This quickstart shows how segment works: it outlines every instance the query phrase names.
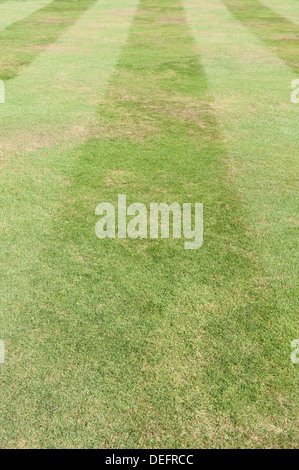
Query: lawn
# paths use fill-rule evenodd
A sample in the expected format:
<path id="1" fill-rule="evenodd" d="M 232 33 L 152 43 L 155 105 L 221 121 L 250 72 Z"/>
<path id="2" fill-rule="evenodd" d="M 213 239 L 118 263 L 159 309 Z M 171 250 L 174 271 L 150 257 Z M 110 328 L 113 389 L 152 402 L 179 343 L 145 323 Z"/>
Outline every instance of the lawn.
<path id="1" fill-rule="evenodd" d="M 5 344 L 5 363 L 0 365 L 0 448 L 298 448 L 298 408 L 299 364 L 291 363 L 291 342 L 298 337 L 298 104 L 290 103 L 291 81 L 298 77 L 299 1 L 293 0 L 51 0 L 0 0 L 0 78 L 5 84 L 6 104 L 0 104 L 1 236 L 0 269 L 0 338 Z M 101 201 L 116 204 L 119 193 L 127 196 L 128 203 L 204 203 L 204 244 L 199 250 L 185 250 L 183 239 L 97 239 L 95 209 Z"/>

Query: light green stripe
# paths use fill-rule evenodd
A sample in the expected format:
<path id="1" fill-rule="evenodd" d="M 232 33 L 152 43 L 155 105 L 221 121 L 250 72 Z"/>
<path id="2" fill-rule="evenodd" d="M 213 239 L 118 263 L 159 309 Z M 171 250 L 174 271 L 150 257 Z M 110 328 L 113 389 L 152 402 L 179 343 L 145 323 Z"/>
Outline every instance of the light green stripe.
<path id="1" fill-rule="evenodd" d="M 47 4 L 51 2 L 51 0 L 37 0 L 35 1 L 26 1 L 22 2 L 14 1 L 10 1 L 0 4 L 0 30 L 4 29 L 10 25 L 24 18 L 35 11 L 41 8 Z"/>
<path id="2" fill-rule="evenodd" d="M 47 147 L 52 144 L 64 142 L 68 145 L 76 145 L 83 137 L 97 109 L 97 100 L 101 95 L 118 59 L 119 52 L 126 40 L 131 20 L 134 14 L 137 0 L 126 0 L 125 5 L 122 0 L 100 0 L 87 12 L 53 44 L 48 45 L 45 52 L 39 55 L 20 75 L 6 83 L 6 103 L 0 107 L 0 148 L 4 155 L 4 159 L 10 159 L 14 153 L 39 147 Z"/>
<path id="3" fill-rule="evenodd" d="M 289 66 L 295 73 L 299 74 L 298 53 L 298 46 L 297 42 L 298 34 L 298 26 L 288 20 L 283 16 L 279 15 L 273 10 L 265 5 L 259 0 L 244 0 L 241 2 L 238 0 L 222 0 L 223 5 L 233 14 L 235 18 L 248 28 L 248 30 L 258 38 L 263 41 L 264 45 L 266 46 Z"/>
<path id="4" fill-rule="evenodd" d="M 299 24 L 299 4 L 298 0 L 261 0 L 263 4 L 264 4 L 273 10 L 277 13 L 283 16 L 294 23 Z"/>
<path id="5" fill-rule="evenodd" d="M 247 207 L 249 228 L 255 237 L 264 263 L 284 294 L 278 298 L 291 319 L 295 314 L 298 310 L 288 297 L 295 288 L 296 274 L 296 248 L 293 237 L 297 217 L 295 208 L 296 174 L 298 179 L 298 124 L 299 106 L 290 103 L 291 82 L 295 74 L 281 61 L 257 38 L 228 11 L 220 0 L 199 0 L 195 6 L 193 1 L 184 0 L 188 18 L 198 45 L 198 51 L 207 75 L 210 89 L 215 101 L 214 108 L 226 139 L 226 144 L 230 157 L 228 161 L 229 176 L 238 187 L 243 200 Z M 288 285 L 288 291 L 283 287 Z"/>

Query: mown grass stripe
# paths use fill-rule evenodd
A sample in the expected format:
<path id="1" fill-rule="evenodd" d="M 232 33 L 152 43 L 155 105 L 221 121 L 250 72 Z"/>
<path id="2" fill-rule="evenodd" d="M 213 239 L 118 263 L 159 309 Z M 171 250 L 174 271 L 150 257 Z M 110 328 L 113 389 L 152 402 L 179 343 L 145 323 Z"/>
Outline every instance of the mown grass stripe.
<path id="1" fill-rule="evenodd" d="M 1 56 L 1 61 L 0 78 L 6 81 L 15 77 L 22 69 L 33 61 L 35 57 L 43 51 L 47 45 L 56 41 L 58 37 L 78 19 L 88 8 L 94 4 L 96 0 L 53 0 L 50 4 L 42 8 L 23 19 L 14 23 L 4 30 L 0 32 Z"/>
<path id="2" fill-rule="evenodd" d="M 262 3 L 273 10 L 280 15 L 285 17 L 290 21 L 294 23 L 299 24 L 299 5 L 298 0 L 284 0 L 283 2 L 280 0 L 262 0 Z"/>
<path id="3" fill-rule="evenodd" d="M 290 103 L 290 84 L 294 73 L 256 37 L 226 9 L 221 0 L 210 0 L 209 5 L 203 0 L 196 2 L 185 0 L 185 4 L 188 20 L 197 42 L 198 52 L 208 78 L 210 91 L 214 99 L 213 109 L 222 125 L 222 131 L 226 140 L 228 178 L 237 187 L 246 210 L 247 230 L 255 240 L 255 251 L 265 268 L 265 276 L 273 291 L 273 304 L 278 315 L 269 314 L 269 323 L 264 317 L 264 337 L 261 336 L 261 343 L 265 347 L 264 360 L 272 363 L 273 367 L 269 380 L 275 383 L 274 387 L 268 385 L 269 394 L 277 393 L 285 404 L 279 409 L 274 409 L 264 421 L 257 419 L 267 434 L 274 421 L 269 417 L 273 415 L 278 423 L 277 413 L 284 413 L 291 422 L 299 401 L 295 394 L 298 389 L 298 370 L 291 364 L 289 355 L 292 338 L 298 337 L 298 306 L 297 285 L 298 281 L 297 230 L 298 220 L 297 213 L 298 151 L 297 147 L 298 121 L 298 106 Z M 260 387 L 265 386 L 266 381 L 260 380 Z M 276 424 L 276 433 L 282 427 Z M 234 407 L 234 399 L 228 405 Z"/>
<path id="4" fill-rule="evenodd" d="M 299 31 L 298 26 L 277 13 L 270 8 L 263 4 L 258 0 L 245 0 L 241 2 L 238 0 L 222 0 L 224 5 L 233 13 L 235 17 L 245 25 L 273 51 L 279 57 L 298 74 L 299 69 L 298 56 L 298 51 Z"/>
<path id="5" fill-rule="evenodd" d="M 98 100 L 116 64 L 119 52 L 127 36 L 129 26 L 135 10 L 137 0 L 128 0 L 122 5 L 122 0 L 114 0 L 110 2 L 99 0 L 90 8 L 52 44 L 16 77 L 6 83 L 6 106 L 0 106 L 0 138 L 1 166 L 11 164 L 10 171 L 18 167 L 21 158 L 34 161 L 33 166 L 44 161 L 38 154 L 38 149 L 45 149 L 45 161 L 51 161 L 51 147 L 57 145 L 70 148 L 78 144 L 85 137 L 96 110 Z"/>
<path id="6" fill-rule="evenodd" d="M 52 0 L 39 0 L 37 1 L 28 1 L 24 2 L 6 1 L 0 2 L 0 30 L 4 29 L 13 23 L 19 21 L 30 14 L 39 9 L 43 7 Z"/>
<path id="7" fill-rule="evenodd" d="M 100 0 L 93 6 L 61 36 L 51 48 L 42 54 L 16 78 L 8 82 L 6 104 L 0 106 L 1 124 L 0 128 L 1 208 L 0 232 L 1 238 L 0 265 L 0 288 L 1 292 L 0 325 L 1 339 L 5 341 L 7 355 L 5 367 L 0 368 L 1 385 L 6 391 L 0 404 L 0 442 L 7 447 L 22 446 L 24 434 L 16 424 L 28 419 L 34 428 L 35 415 L 41 404 L 47 402 L 45 392 L 34 378 L 32 385 L 36 393 L 42 392 L 35 406 L 25 391 L 30 384 L 29 376 L 37 366 L 35 353 L 36 323 L 25 314 L 22 320 L 19 316 L 21 306 L 33 299 L 32 293 L 27 290 L 30 273 L 40 262 L 40 255 L 51 218 L 63 201 L 59 197 L 59 192 L 67 186 L 70 171 L 74 164 L 73 156 L 67 153 L 84 138 L 84 131 L 91 123 L 97 109 L 97 102 L 104 92 L 108 79 L 114 68 L 121 48 L 126 40 L 131 21 L 135 12 L 136 0 Z M 32 427 L 29 440 L 38 447 L 44 445 L 42 433 L 35 434 Z M 24 405 L 18 412 L 18 398 L 21 394 Z M 42 304 L 36 301 L 36 308 L 42 313 Z M 67 425 L 71 427 L 75 422 L 71 418 Z M 49 432 L 59 433 L 59 426 Z M 46 382 L 40 377 L 40 384 Z M 20 380 L 25 382 L 19 388 Z M 29 405 L 28 411 L 25 402 Z"/>

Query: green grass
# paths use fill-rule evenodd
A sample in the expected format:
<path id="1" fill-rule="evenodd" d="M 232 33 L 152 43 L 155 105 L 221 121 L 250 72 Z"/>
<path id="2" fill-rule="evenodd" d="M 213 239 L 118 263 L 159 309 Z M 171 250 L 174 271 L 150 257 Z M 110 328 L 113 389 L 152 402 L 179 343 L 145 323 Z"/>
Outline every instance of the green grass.
<path id="1" fill-rule="evenodd" d="M 17 1 L 4 1 L 0 1 L 0 30 L 1 30 L 18 21 L 24 18 L 35 11 L 44 6 L 52 0 L 39 0 Z"/>
<path id="2" fill-rule="evenodd" d="M 62 32 L 68 27 L 89 7 L 96 1 L 94 0 L 69 0 L 65 1 L 61 0 L 54 0 L 47 5 L 21 20 L 12 24 L 0 33 L 0 38 L 2 47 L 1 58 L 1 76 L 2 80 L 8 80 L 14 78 L 19 72 L 21 68 L 32 62 L 37 55 L 42 52 L 49 43 L 53 43 Z"/>
<path id="3" fill-rule="evenodd" d="M 286 2 L 282 2 L 279 0 L 263 0 L 264 4 L 269 7 L 277 13 L 284 16 L 291 21 L 297 24 L 299 24 L 298 0 L 289 0 Z"/>
<path id="4" fill-rule="evenodd" d="M 297 447 L 298 368 L 290 362 L 290 341 L 298 336 L 295 268 L 296 220 L 295 204 L 296 110 L 289 102 L 290 80 L 295 71 L 293 39 L 279 49 L 274 49 L 272 25 L 278 17 L 273 11 L 261 30 L 259 2 L 247 0 L 246 22 L 233 1 L 201 0 L 196 4 L 177 0 L 125 1 L 97 2 L 88 13 L 92 2 L 76 1 L 76 11 L 57 0 L 0 33 L 7 46 L 4 53 L 4 78 L 15 78 L 9 81 L 7 105 L 0 107 L 2 123 L 0 151 L 3 179 L 1 195 L 1 294 L 0 337 L 6 344 L 6 363 L 0 367 L 2 393 L 0 447 L 124 447 L 128 448 L 231 447 Z M 98 240 L 95 236 L 95 208 L 99 202 L 117 202 L 117 194 L 126 194 L 129 202 L 204 202 L 204 246 L 199 250 L 184 251 L 182 240 Z M 63 23 L 48 22 L 46 27 L 28 28 L 29 24 L 39 24 L 46 11 L 47 18 L 63 18 Z M 55 42 L 56 46 L 37 57 L 35 45 Z M 296 26 L 279 16 L 279 29 L 285 34 Z M 20 55 L 18 40 L 11 37 L 13 31 L 26 41 L 26 56 Z M 270 87 L 264 103 L 261 85 Z M 73 134 L 69 127 L 75 125 L 84 129 Z M 77 29 L 74 20 L 86 10 Z M 284 100 L 287 106 L 277 111 Z M 266 124 L 273 118 L 273 128 Z M 59 77 L 59 88 L 53 87 Z"/>
<path id="5" fill-rule="evenodd" d="M 235 15 L 237 19 L 244 23 L 251 31 L 264 41 L 269 48 L 273 51 L 290 67 L 297 73 L 299 69 L 298 58 L 298 41 L 299 37 L 298 26 L 284 17 L 275 12 L 258 0 L 245 0 L 241 2 L 238 0 L 223 0 L 224 5 Z"/>

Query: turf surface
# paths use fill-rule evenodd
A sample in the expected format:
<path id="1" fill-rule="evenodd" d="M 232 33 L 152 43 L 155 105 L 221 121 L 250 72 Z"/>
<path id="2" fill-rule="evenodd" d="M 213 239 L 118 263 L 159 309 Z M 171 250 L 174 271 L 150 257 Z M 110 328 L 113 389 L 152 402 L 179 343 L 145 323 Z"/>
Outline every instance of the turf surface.
<path id="1" fill-rule="evenodd" d="M 6 363 L 0 366 L 2 396 L 0 436 L 1 447 L 222 447 L 298 447 L 298 366 L 290 362 L 290 342 L 298 336 L 296 253 L 297 128 L 298 106 L 290 104 L 290 82 L 298 75 L 297 53 L 298 26 L 266 2 L 225 0 L 195 1 L 164 0 L 53 1 L 0 31 L 1 47 L 1 79 L 7 80 L 7 104 L 0 106 L 1 228 L 1 292 L 0 337 L 6 344 Z M 199 250 L 184 251 L 182 240 L 98 240 L 95 236 L 95 206 L 104 201 L 116 203 L 118 194 L 126 194 L 129 202 L 204 202 L 204 246 Z"/>

